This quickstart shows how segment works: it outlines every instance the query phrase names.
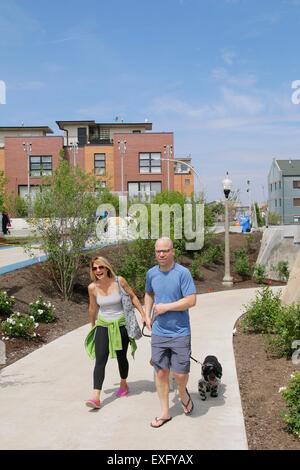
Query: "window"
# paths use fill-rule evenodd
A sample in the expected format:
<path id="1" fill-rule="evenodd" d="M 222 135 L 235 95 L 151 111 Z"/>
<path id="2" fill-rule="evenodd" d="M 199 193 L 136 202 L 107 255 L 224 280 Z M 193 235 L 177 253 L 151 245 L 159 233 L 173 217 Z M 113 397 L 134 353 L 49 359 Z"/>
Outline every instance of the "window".
<path id="1" fill-rule="evenodd" d="M 282 201 L 280 197 L 279 201 L 279 205 L 281 208 L 282 204 Z"/>
<path id="2" fill-rule="evenodd" d="M 294 180 L 293 183 L 293 188 L 296 189 L 300 189 L 300 180 Z"/>
<path id="3" fill-rule="evenodd" d="M 139 192 L 151 194 L 152 192 L 156 193 L 161 192 L 161 182 L 132 182 L 128 183 L 128 189 L 129 197 L 139 196 Z"/>
<path id="4" fill-rule="evenodd" d="M 52 156 L 30 156 L 30 176 L 35 177 L 47 176 L 52 175 Z"/>
<path id="5" fill-rule="evenodd" d="M 100 126 L 89 127 L 89 141 L 92 143 L 110 143 L 110 132 L 109 128 L 104 128 Z"/>
<path id="6" fill-rule="evenodd" d="M 281 181 L 279 181 L 279 189 L 281 189 Z"/>
<path id="7" fill-rule="evenodd" d="M 94 174 L 97 175 L 105 175 L 106 169 L 106 155 L 101 153 L 102 154 L 94 154 Z"/>
<path id="8" fill-rule="evenodd" d="M 277 185 L 275 181 L 274 186 L 275 192 L 277 188 Z"/>
<path id="9" fill-rule="evenodd" d="M 185 183 L 183 184 L 187 185 L 190 185 L 191 182 L 190 179 L 185 179 Z"/>
<path id="10" fill-rule="evenodd" d="M 28 194 L 28 186 L 26 185 L 19 185 L 18 188 L 18 192 L 20 197 L 26 199 Z M 30 197 L 34 199 L 37 193 L 41 190 L 40 186 L 32 185 L 30 185 Z"/>
<path id="11" fill-rule="evenodd" d="M 141 130 L 133 130 L 132 133 L 135 134 L 140 134 L 141 132 Z"/>
<path id="12" fill-rule="evenodd" d="M 95 185 L 95 189 L 96 191 L 98 190 L 102 190 L 100 189 L 106 188 L 106 181 L 97 181 Z"/>
<path id="13" fill-rule="evenodd" d="M 300 198 L 293 198 L 293 205 L 296 206 L 300 206 Z"/>
<path id="14" fill-rule="evenodd" d="M 272 193 L 272 182 L 270 185 L 270 190 Z"/>
<path id="15" fill-rule="evenodd" d="M 139 156 L 139 169 L 140 173 L 161 173 L 161 153 L 140 153 Z"/>
<path id="16" fill-rule="evenodd" d="M 277 207 L 277 199 L 275 199 L 275 207 Z"/>

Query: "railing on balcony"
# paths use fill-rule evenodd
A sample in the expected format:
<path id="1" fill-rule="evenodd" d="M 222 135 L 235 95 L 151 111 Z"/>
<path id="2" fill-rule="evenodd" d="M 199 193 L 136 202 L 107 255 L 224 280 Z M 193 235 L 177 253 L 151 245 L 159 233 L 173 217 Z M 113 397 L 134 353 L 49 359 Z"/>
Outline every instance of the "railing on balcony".
<path id="1" fill-rule="evenodd" d="M 88 145 L 112 145 L 113 143 L 113 139 L 103 139 L 95 137 L 90 137 L 89 142 L 88 140 Z"/>

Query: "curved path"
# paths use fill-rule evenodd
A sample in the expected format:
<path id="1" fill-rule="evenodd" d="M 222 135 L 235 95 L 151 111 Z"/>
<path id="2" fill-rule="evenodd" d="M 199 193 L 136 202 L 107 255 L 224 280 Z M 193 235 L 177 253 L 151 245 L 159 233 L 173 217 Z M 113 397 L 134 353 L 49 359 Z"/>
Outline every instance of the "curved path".
<path id="1" fill-rule="evenodd" d="M 200 366 L 192 361 L 189 388 L 195 407 L 192 416 L 187 417 L 183 413 L 176 391 L 170 392 L 170 404 L 173 420 L 159 429 L 150 428 L 150 421 L 159 414 L 159 405 L 154 385 L 152 368 L 149 364 L 150 352 L 150 339 L 144 338 L 139 341 L 135 360 L 130 359 L 129 396 L 117 399 L 114 395 L 118 387 L 117 361 L 109 360 L 104 386 L 103 404 L 100 410 L 90 411 L 84 404 L 85 399 L 89 398 L 92 381 L 93 362 L 86 356 L 83 346 L 84 338 L 89 329 L 88 325 L 71 332 L 1 370 L 0 377 L 0 449 L 138 449 L 248 449 L 232 345 L 232 332 L 235 322 L 243 312 L 243 305 L 255 296 L 256 289 L 235 290 L 197 295 L 197 304 L 190 312 L 192 327 L 192 354 L 202 362 L 206 354 L 215 354 L 223 365 L 223 377 L 219 398 L 208 398 L 204 403 L 200 400 L 197 390 L 197 384 L 200 377 Z"/>

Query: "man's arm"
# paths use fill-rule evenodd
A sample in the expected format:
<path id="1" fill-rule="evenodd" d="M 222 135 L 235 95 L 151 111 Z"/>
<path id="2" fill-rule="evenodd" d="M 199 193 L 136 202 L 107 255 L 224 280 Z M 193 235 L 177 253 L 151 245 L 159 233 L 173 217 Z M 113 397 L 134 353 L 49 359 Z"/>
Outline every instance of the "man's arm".
<path id="1" fill-rule="evenodd" d="M 196 294 L 191 294 L 175 302 L 167 303 L 155 304 L 154 308 L 154 312 L 156 316 L 157 315 L 163 314 L 169 311 L 184 311 L 196 305 Z"/>

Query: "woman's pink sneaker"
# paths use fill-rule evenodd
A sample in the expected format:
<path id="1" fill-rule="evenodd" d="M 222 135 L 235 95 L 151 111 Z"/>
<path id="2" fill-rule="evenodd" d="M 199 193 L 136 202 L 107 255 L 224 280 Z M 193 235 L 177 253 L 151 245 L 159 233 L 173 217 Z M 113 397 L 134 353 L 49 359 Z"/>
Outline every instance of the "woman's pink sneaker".
<path id="1" fill-rule="evenodd" d="M 86 401 L 86 406 L 87 406 L 94 409 L 99 409 L 101 404 L 100 401 L 101 400 L 90 399 Z"/>
<path id="2" fill-rule="evenodd" d="M 129 392 L 128 387 L 126 388 L 120 387 L 116 393 L 117 398 L 118 397 L 122 397 L 127 396 Z"/>

